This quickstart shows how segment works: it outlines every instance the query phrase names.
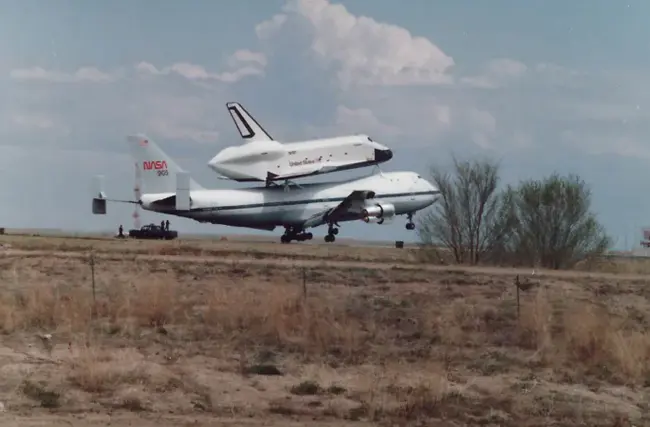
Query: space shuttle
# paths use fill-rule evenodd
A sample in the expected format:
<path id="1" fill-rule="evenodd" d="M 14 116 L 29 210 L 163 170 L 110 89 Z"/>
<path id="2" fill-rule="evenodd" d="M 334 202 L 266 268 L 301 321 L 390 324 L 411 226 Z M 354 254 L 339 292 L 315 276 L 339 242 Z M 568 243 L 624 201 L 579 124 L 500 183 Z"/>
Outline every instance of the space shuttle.
<path id="1" fill-rule="evenodd" d="M 262 181 L 269 185 L 274 181 L 286 180 L 376 165 L 390 160 L 394 155 L 389 148 L 374 141 L 367 135 L 361 134 L 292 142 L 281 142 L 274 139 L 248 112 L 239 102 L 228 102 L 226 106 L 245 144 L 225 148 L 208 162 L 208 166 L 223 178 L 241 182 Z"/>

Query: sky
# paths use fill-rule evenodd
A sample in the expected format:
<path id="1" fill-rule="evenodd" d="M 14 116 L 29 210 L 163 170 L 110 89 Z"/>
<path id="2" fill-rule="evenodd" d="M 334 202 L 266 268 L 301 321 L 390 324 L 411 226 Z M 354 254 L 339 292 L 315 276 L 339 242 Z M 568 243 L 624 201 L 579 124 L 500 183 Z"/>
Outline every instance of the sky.
<path id="1" fill-rule="evenodd" d="M 205 187 L 222 188 L 250 186 L 219 180 L 206 164 L 221 148 L 242 143 L 224 103 L 239 100 L 276 139 L 290 141 L 363 132 L 394 150 L 394 158 L 382 166 L 383 171 L 411 170 L 426 174 L 431 166 L 448 166 L 452 155 L 462 158 L 488 157 L 500 161 L 503 185 L 554 173 L 578 173 L 593 189 L 593 209 L 621 249 L 638 245 L 643 226 L 650 226 L 650 198 L 645 197 L 650 156 L 650 80 L 650 3 L 644 0 L 616 1 L 594 0 L 527 2 L 516 0 L 410 0 L 406 3 L 386 0 L 264 0 L 161 2 L 154 0 L 95 2 L 80 0 L 3 0 L 0 22 L 0 225 L 9 228 L 58 228 L 83 231 L 116 229 L 119 224 L 132 227 L 132 206 L 109 205 L 108 216 L 91 215 L 92 176 L 104 174 L 109 197 L 132 198 L 135 172 L 124 136 L 141 131 L 154 140 Z M 345 224 L 340 236 L 413 241 L 415 234 L 404 229 L 405 219 L 399 218 L 392 225 Z M 181 233 L 241 233 L 246 231 L 171 218 L 172 226 Z M 370 168 L 321 176 L 311 181 L 344 179 L 373 172 Z M 142 222 L 159 222 L 164 216 L 145 212 Z"/>

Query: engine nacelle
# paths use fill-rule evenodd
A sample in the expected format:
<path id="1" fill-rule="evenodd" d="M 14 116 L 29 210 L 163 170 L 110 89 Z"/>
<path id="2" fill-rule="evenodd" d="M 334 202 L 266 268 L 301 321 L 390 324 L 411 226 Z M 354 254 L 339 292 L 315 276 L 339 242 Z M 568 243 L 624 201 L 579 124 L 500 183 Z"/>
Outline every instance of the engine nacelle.
<path id="1" fill-rule="evenodd" d="M 361 216 L 364 221 L 368 222 L 369 218 L 376 218 L 380 219 L 385 218 L 392 218 L 395 214 L 395 208 L 393 204 L 387 203 L 385 204 L 376 204 L 368 206 L 361 211 Z"/>
<path id="2" fill-rule="evenodd" d="M 392 223 L 393 221 L 394 216 L 392 217 L 384 217 L 380 218 L 376 217 L 367 217 L 363 218 L 363 221 L 370 224 L 375 224 L 384 225 Z"/>

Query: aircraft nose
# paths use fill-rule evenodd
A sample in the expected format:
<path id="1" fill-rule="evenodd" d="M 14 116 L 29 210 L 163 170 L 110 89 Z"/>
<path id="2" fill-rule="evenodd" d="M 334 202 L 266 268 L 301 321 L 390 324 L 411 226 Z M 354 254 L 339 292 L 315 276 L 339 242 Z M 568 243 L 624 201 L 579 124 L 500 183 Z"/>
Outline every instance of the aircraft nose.
<path id="1" fill-rule="evenodd" d="M 435 198 L 437 198 L 440 192 L 439 188 L 435 185 L 427 180 L 423 180 L 428 190 L 432 192 Z"/>
<path id="2" fill-rule="evenodd" d="M 420 187 L 421 188 L 427 191 L 432 192 L 438 192 L 438 188 L 434 185 L 428 180 L 421 177 L 418 177 L 417 181 Z"/>
<path id="3" fill-rule="evenodd" d="M 393 154 L 392 150 L 388 149 L 375 149 L 375 161 L 378 162 L 385 162 L 393 158 Z"/>

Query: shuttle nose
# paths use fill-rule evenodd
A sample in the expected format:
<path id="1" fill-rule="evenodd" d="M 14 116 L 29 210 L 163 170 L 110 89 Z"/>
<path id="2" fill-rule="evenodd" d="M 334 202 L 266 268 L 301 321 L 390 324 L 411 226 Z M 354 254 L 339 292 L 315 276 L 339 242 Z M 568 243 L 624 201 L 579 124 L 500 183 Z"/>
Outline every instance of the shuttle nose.
<path id="1" fill-rule="evenodd" d="M 393 158 L 393 154 L 392 150 L 388 149 L 375 149 L 375 161 L 378 162 L 385 162 Z"/>
<path id="2" fill-rule="evenodd" d="M 217 156 L 215 156 L 208 162 L 208 166 L 213 169 L 215 169 L 218 164 L 219 159 L 217 159 Z"/>
<path id="3" fill-rule="evenodd" d="M 228 152 L 226 150 L 222 150 L 213 157 L 208 163 L 209 167 L 213 168 L 213 169 L 217 168 L 222 164 L 228 161 L 230 156 L 228 156 Z"/>
<path id="4" fill-rule="evenodd" d="M 224 170 L 223 164 L 224 156 L 222 156 L 222 153 L 219 153 L 208 162 L 208 167 L 219 174 L 223 174 L 225 169 Z"/>

